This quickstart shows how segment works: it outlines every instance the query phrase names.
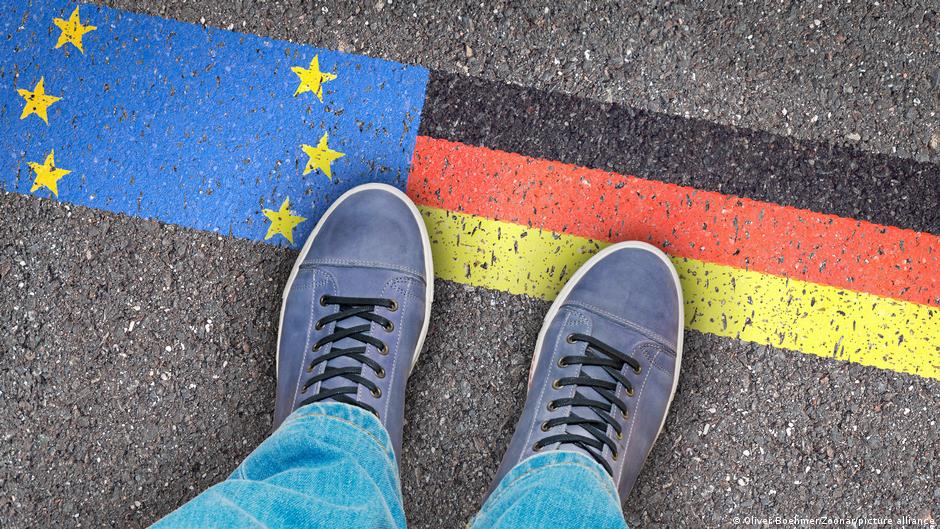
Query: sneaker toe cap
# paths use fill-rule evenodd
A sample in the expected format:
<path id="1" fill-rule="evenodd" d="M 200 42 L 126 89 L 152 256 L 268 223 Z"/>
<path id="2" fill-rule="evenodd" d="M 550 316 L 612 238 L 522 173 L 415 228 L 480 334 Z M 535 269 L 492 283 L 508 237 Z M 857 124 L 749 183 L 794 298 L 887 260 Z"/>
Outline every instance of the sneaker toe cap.
<path id="1" fill-rule="evenodd" d="M 567 301 L 594 308 L 652 331 L 667 340 L 667 344 L 673 347 L 683 324 L 678 285 L 674 278 L 672 264 L 666 261 L 660 252 L 642 246 L 621 248 L 607 255 L 587 271 L 568 296 Z"/>
<path id="2" fill-rule="evenodd" d="M 356 266 L 380 266 L 408 270 L 424 278 L 425 272 L 425 247 L 421 230 L 412 205 L 401 195 L 382 186 L 362 190 L 348 195 L 324 218 L 305 261 Z"/>

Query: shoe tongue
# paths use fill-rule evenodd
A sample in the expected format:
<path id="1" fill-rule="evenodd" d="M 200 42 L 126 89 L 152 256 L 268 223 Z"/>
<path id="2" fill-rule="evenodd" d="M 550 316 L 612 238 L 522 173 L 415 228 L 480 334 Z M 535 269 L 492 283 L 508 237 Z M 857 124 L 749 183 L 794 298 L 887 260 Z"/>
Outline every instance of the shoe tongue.
<path id="1" fill-rule="evenodd" d="M 579 376 L 584 377 L 589 377 L 596 380 L 616 382 L 614 378 L 602 367 L 598 366 L 581 366 L 579 372 Z M 613 403 L 610 402 L 593 387 L 577 386 L 576 393 L 587 399 L 608 404 L 613 408 Z M 601 420 L 595 409 L 587 407 L 577 406 L 572 408 L 572 413 L 586 419 L 595 420 Z M 569 425 L 565 431 L 568 433 L 594 439 L 597 438 L 580 425 Z M 607 357 L 604 354 L 598 353 L 589 347 L 585 356 L 594 357 Z M 606 430 L 606 422 L 605 425 L 601 430 Z"/>
<path id="2" fill-rule="evenodd" d="M 377 271 L 370 269 L 344 268 L 341 273 L 334 274 L 335 277 L 343 277 L 343 282 L 337 285 L 336 296 L 345 297 L 379 298 L 383 297 L 382 289 L 380 285 L 384 285 L 384 281 L 380 284 L 376 284 Z M 381 326 L 363 318 L 356 316 L 332 323 L 323 330 L 331 334 L 335 331 L 335 326 L 350 328 L 363 325 L 369 326 L 370 330 L 364 333 L 382 339 L 384 331 Z M 326 368 L 340 368 L 353 367 L 360 368 L 363 376 L 372 379 L 373 372 L 369 367 L 354 359 L 347 356 L 342 356 L 331 360 L 326 363 Z M 341 348 L 345 349 L 366 347 L 366 354 L 374 358 L 378 354 L 372 346 L 348 337 L 331 343 L 332 349 Z M 320 390 L 349 387 L 357 384 L 343 377 L 339 376 L 322 382 Z M 342 309 L 336 305 L 330 305 L 329 313 L 334 314 Z"/>
<path id="3" fill-rule="evenodd" d="M 326 368 L 331 369 L 353 367 L 360 368 L 366 377 L 372 371 L 362 363 L 348 356 L 341 356 L 330 360 L 326 364 Z M 331 343 L 332 350 L 339 348 L 347 349 L 367 347 L 372 347 L 352 338 L 348 337 Z M 322 384 L 323 389 L 332 389 L 356 385 L 356 383 L 344 377 L 339 376 L 324 381 Z M 335 325 L 345 328 L 349 328 L 365 324 L 372 323 L 367 320 L 357 317 L 354 317 L 335 322 Z M 374 334 L 368 331 L 364 334 Z M 369 349 L 367 349 L 365 354 L 369 354 Z M 332 326 L 327 329 L 333 329 Z"/>

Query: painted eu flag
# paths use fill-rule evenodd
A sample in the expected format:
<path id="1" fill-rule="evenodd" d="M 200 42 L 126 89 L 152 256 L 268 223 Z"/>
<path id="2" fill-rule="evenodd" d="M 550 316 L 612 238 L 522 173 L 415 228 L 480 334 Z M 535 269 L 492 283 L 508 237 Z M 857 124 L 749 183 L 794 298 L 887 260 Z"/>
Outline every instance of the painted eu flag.
<path id="1" fill-rule="evenodd" d="M 428 76 L 423 68 L 209 28 L 101 7 L 62 1 L 7 0 L 0 8 L 0 147 L 0 181 L 5 189 L 240 237 L 298 246 L 330 203 L 344 191 L 363 182 L 384 182 L 405 189 Z"/>

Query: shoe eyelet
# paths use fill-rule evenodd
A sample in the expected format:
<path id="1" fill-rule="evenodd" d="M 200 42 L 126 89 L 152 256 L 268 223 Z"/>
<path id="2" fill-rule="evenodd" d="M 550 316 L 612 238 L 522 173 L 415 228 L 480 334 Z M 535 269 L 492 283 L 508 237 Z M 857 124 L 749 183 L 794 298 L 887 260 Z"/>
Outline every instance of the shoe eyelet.
<path id="1" fill-rule="evenodd" d="M 624 420 L 628 420 L 630 419 L 630 415 L 629 411 L 623 411 L 621 414 Z"/>
<path id="2" fill-rule="evenodd" d="M 623 435 L 622 432 L 617 432 L 616 434 L 616 438 L 619 440 L 621 440 L 623 439 Z"/>
<path id="3" fill-rule="evenodd" d="M 315 343 L 312 348 L 312 352 L 316 352 L 317 351 L 321 348 L 321 344 L 317 343 Z"/>
<path id="4" fill-rule="evenodd" d="M 612 460 L 616 461 L 618 460 L 618 456 L 616 452 L 613 452 L 612 455 Z"/>
<path id="5" fill-rule="evenodd" d="M 548 421 L 546 421 L 541 424 L 541 431 L 546 432 L 548 432 L 549 431 L 551 427 L 548 425 Z"/>
<path id="6" fill-rule="evenodd" d="M 385 369 L 380 367 L 378 371 L 376 372 L 376 376 L 380 379 L 384 379 L 386 375 L 386 373 Z"/>
<path id="7" fill-rule="evenodd" d="M 395 312 L 397 311 L 399 306 L 397 302 L 395 300 L 391 300 L 391 303 L 388 309 L 391 312 Z"/>
<path id="8" fill-rule="evenodd" d="M 315 330 L 317 330 L 318 331 L 323 329 L 323 326 L 319 320 L 315 325 Z"/>
<path id="9" fill-rule="evenodd" d="M 384 356 L 385 355 L 389 354 L 389 350 L 388 345 L 383 342 L 381 348 L 379 348 L 379 353 Z"/>
<path id="10" fill-rule="evenodd" d="M 560 383 L 560 381 L 561 380 L 557 379 L 553 381 L 552 385 L 553 389 L 559 390 L 563 387 Z"/>
<path id="11" fill-rule="evenodd" d="M 558 359 L 557 366 L 560 368 L 564 368 L 568 366 L 568 363 L 564 361 L 564 357 Z"/>
<path id="12" fill-rule="evenodd" d="M 373 397 L 377 399 L 381 397 L 382 395 L 381 389 L 380 388 L 376 388 L 371 392 Z"/>
<path id="13" fill-rule="evenodd" d="M 634 373 L 638 375 L 639 374 L 642 372 L 642 366 L 638 366 L 637 368 L 633 369 Z"/>
<path id="14" fill-rule="evenodd" d="M 314 372 L 312 371 L 316 368 L 315 367 L 312 363 L 308 365 L 306 369 L 307 372 Z"/>
<path id="15" fill-rule="evenodd" d="M 390 333 L 391 332 L 394 330 L 394 323 L 390 321 L 388 324 L 384 326 L 385 330 Z"/>
<path id="16" fill-rule="evenodd" d="M 322 295 L 319 300 L 320 305 L 326 307 L 324 306 L 327 306 L 326 302 L 326 295 Z"/>
<path id="17" fill-rule="evenodd" d="M 574 344 L 575 342 L 574 338 L 574 334 L 569 334 L 566 338 L 566 342 L 570 344 Z"/>
<path id="18" fill-rule="evenodd" d="M 556 408 L 554 401 L 550 401 L 548 404 L 547 409 L 548 411 L 553 412 L 557 409 Z"/>
<path id="19" fill-rule="evenodd" d="M 541 450 L 542 447 L 537 443 L 535 443 L 532 448 L 533 452 L 537 452 Z"/>
<path id="20" fill-rule="evenodd" d="M 635 392 L 633 388 L 631 387 L 627 389 L 626 394 L 629 397 L 633 397 L 635 394 Z"/>

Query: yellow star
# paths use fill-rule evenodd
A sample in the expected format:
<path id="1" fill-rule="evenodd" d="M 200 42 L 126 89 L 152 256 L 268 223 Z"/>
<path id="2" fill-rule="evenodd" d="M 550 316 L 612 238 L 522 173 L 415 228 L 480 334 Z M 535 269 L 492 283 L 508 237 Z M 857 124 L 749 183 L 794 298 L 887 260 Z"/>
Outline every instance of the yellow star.
<path id="1" fill-rule="evenodd" d="M 300 83 L 295 92 L 294 96 L 307 92 L 314 92 L 320 101 L 323 102 L 322 91 L 322 83 L 334 80 L 338 77 L 334 74 L 321 72 L 319 67 L 318 56 L 315 55 L 310 64 L 308 69 L 296 66 L 291 68 L 294 73 L 300 78 Z"/>
<path id="2" fill-rule="evenodd" d="M 74 45 L 79 51 L 83 53 L 82 37 L 87 33 L 96 30 L 97 27 L 89 25 L 82 25 L 79 15 L 79 9 L 77 6 L 67 20 L 56 18 L 52 21 L 61 31 L 55 47 L 57 49 L 67 43 Z"/>
<path id="3" fill-rule="evenodd" d="M 345 154 L 328 148 L 328 134 L 324 133 L 316 147 L 304 144 L 300 147 L 309 157 L 303 173 L 305 175 L 317 169 L 321 170 L 330 180 L 332 179 L 331 168 L 331 163 L 337 159 L 344 156 Z"/>
<path id="4" fill-rule="evenodd" d="M 18 94 L 25 99 L 26 103 L 21 114 L 20 119 L 24 119 L 32 114 L 37 114 L 48 126 L 47 108 L 62 98 L 54 96 L 47 95 L 44 90 L 44 79 L 42 76 L 33 91 L 22 89 L 17 89 Z"/>
<path id="5" fill-rule="evenodd" d="M 263 209 L 262 213 L 272 222 L 268 229 L 265 239 L 266 241 L 277 234 L 281 234 L 293 245 L 292 229 L 297 225 L 306 220 L 306 218 L 294 215 L 290 210 L 289 198 L 285 198 L 278 211 L 267 209 Z"/>
<path id="6" fill-rule="evenodd" d="M 34 192 L 41 187 L 45 187 L 52 191 L 58 197 L 57 183 L 60 179 L 72 171 L 59 168 L 55 166 L 54 153 L 52 149 L 47 156 L 43 164 L 32 162 L 28 162 L 29 166 L 36 175 L 33 185 L 30 191 Z"/>

